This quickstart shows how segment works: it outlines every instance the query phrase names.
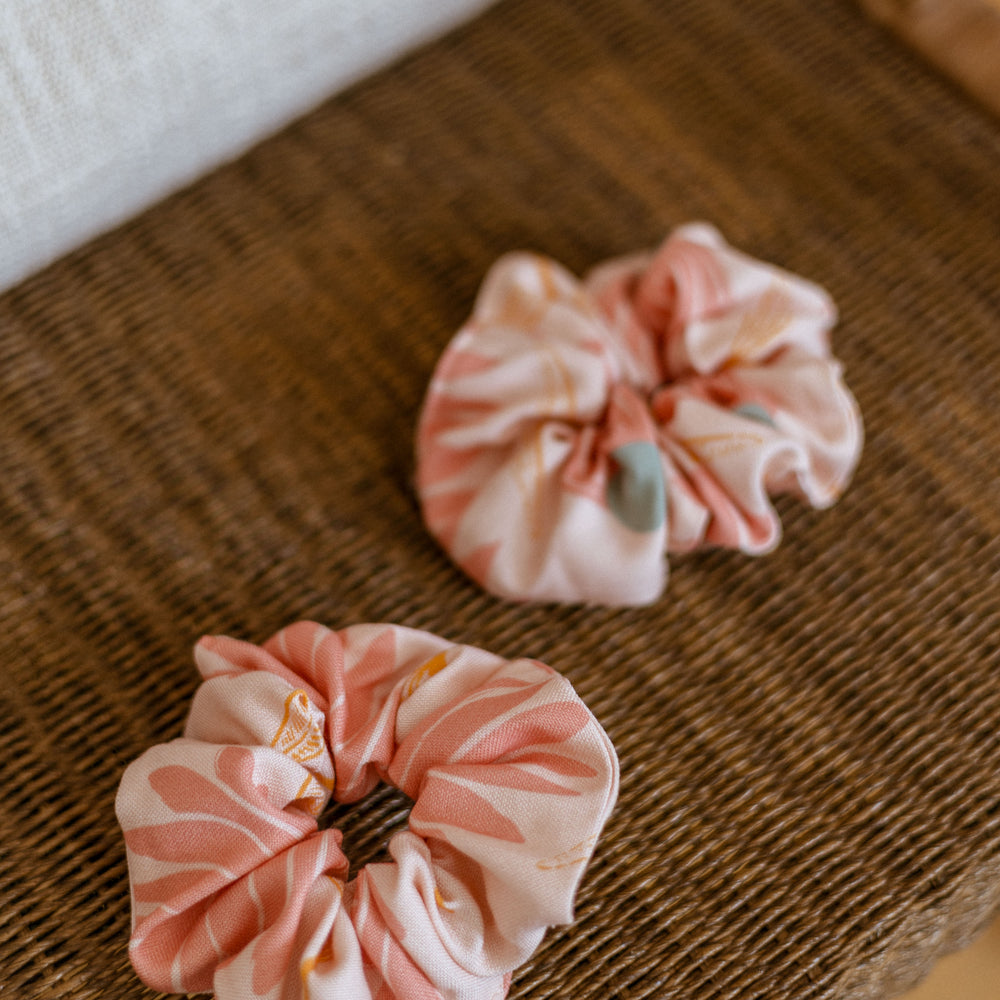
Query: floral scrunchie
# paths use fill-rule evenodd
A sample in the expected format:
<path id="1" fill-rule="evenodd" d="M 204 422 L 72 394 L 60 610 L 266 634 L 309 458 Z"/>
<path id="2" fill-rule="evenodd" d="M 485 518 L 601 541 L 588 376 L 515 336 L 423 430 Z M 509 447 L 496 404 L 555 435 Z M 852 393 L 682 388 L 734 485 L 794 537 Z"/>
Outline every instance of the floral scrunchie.
<path id="1" fill-rule="evenodd" d="M 837 311 L 819 286 L 732 249 L 712 226 L 694 223 L 677 229 L 655 254 L 641 254 L 600 265 L 582 283 L 550 259 L 521 253 L 501 257 L 486 277 L 470 319 L 446 348 L 431 381 L 417 433 L 417 483 L 426 525 L 460 567 L 490 591 L 506 598 L 629 605 L 650 603 L 662 593 L 666 578 L 666 552 L 686 552 L 708 543 L 762 554 L 779 543 L 780 524 L 768 496 L 794 492 L 817 508 L 832 505 L 849 480 L 863 443 L 860 413 L 828 345 Z"/>
<path id="2" fill-rule="evenodd" d="M 276 634 L 262 647 L 219 636 L 201 639 L 194 654 L 204 681 L 196 693 L 183 738 L 152 748 L 127 768 L 118 791 L 117 812 L 126 840 L 133 906 L 132 963 L 146 984 L 163 991 L 215 991 L 218 1000 L 503 1000 L 514 969 L 531 955 L 548 926 L 571 922 L 574 893 L 618 792 L 618 762 L 609 739 L 564 677 L 535 660 L 504 658 L 423 632 L 390 625 L 361 625 L 338 632 L 303 621 Z M 340 831 L 318 828 L 317 819 L 329 799 L 355 803 L 382 780 L 414 799 L 407 828 L 389 840 L 390 862 L 368 864 L 350 880 Z"/>

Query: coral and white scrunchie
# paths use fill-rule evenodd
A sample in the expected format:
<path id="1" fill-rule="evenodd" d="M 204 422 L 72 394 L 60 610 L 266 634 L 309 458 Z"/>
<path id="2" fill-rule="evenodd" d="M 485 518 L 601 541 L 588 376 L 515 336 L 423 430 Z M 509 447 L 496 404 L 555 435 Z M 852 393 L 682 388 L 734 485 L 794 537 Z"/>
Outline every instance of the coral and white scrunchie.
<path id="1" fill-rule="evenodd" d="M 832 504 L 850 478 L 861 451 L 862 427 L 857 405 L 841 378 L 841 366 L 829 353 L 829 331 L 837 317 L 833 303 L 821 287 L 734 250 L 707 224 L 693 224 L 676 229 L 656 253 L 620 259 L 598 267 L 582 283 L 550 259 L 526 254 L 507 254 L 489 272 L 469 320 L 443 353 L 429 388 L 417 434 L 417 480 L 426 525 L 461 568 L 490 591 L 508 598 L 630 605 L 652 602 L 663 592 L 667 554 L 711 544 L 762 554 L 777 545 L 781 527 L 768 495 L 794 492 L 818 508 Z"/>
<path id="2" fill-rule="evenodd" d="M 611 742 L 564 677 L 533 659 L 506 660 L 477 648 L 453 644 L 427 633 L 389 625 L 361 625 L 337 632 L 303 621 L 276 634 L 262 647 L 221 637 L 201 639 L 194 654 L 204 681 L 195 696 L 183 738 L 152 748 L 127 768 L 118 791 L 117 812 L 126 840 L 133 906 L 132 962 L 145 983 L 163 991 L 215 991 L 218 1000 L 445 1000 L 503 1000 L 512 971 L 536 949 L 547 926 L 571 922 L 573 895 L 617 794 L 618 764 Z M 414 799 L 408 829 L 390 838 L 390 862 L 369 864 L 350 882 L 339 830 L 318 828 L 317 818 L 330 798 L 355 803 L 382 779 Z"/>

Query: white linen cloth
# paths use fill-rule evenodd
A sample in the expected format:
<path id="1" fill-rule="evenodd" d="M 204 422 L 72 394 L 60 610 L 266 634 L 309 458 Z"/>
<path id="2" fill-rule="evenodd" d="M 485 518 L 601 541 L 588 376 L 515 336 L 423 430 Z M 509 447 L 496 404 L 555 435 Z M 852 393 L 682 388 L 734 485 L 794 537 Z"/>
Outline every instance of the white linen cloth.
<path id="1" fill-rule="evenodd" d="M 0 291 L 74 247 L 122 221 L 221 162 L 236 155 L 337 90 L 488 5 L 486 0 L 181 0 L 3 0 L 0 13 Z"/>

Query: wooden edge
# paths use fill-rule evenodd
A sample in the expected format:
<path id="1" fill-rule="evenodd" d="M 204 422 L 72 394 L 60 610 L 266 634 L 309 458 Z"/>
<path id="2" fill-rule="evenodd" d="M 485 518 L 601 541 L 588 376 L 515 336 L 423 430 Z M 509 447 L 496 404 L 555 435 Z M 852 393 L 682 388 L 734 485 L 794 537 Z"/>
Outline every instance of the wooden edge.
<path id="1" fill-rule="evenodd" d="M 887 25 L 934 63 L 954 77 L 974 96 L 1000 116 L 1000 0 L 860 0 L 874 18 Z"/>

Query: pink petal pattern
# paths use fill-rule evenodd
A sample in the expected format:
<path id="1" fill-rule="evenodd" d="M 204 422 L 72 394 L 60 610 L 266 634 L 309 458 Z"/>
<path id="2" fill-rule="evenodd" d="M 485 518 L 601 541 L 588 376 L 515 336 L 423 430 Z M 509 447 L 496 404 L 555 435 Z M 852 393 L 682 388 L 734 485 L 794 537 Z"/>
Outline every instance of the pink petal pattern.
<path id="1" fill-rule="evenodd" d="M 158 990 L 214 991 L 219 1000 L 443 999 L 505 996 L 512 971 L 532 953 L 547 926 L 571 921 L 573 895 L 617 794 L 618 762 L 606 735 L 563 677 L 534 660 L 510 661 L 418 631 L 387 625 L 362 625 L 336 632 L 314 623 L 300 621 L 258 646 L 224 637 L 205 637 L 195 649 L 204 682 L 195 695 L 184 738 L 152 748 L 126 769 L 115 806 L 125 835 L 132 889 L 133 923 L 130 957 L 142 980 Z M 395 784 L 415 799 L 408 830 L 391 838 L 391 862 L 366 866 L 352 882 L 339 831 L 318 829 L 316 817 L 330 797 L 346 803 L 363 797 L 381 779 Z M 467 374 L 484 370 L 471 355 L 457 364 Z"/>
<path id="2" fill-rule="evenodd" d="M 500 258 L 485 280 L 471 317 L 443 354 L 429 387 L 417 435 L 417 483 L 427 527 L 461 568 L 491 592 L 516 600 L 554 600 L 622 605 L 651 603 L 666 584 L 666 554 L 716 544 L 759 555 L 780 541 L 780 524 L 769 497 L 792 492 L 818 508 L 832 505 L 845 487 L 861 454 L 862 426 L 859 411 L 828 345 L 837 310 L 821 287 L 733 249 L 707 224 L 691 224 L 674 231 L 657 252 L 610 261 L 579 282 L 552 261 L 521 253 Z"/>

